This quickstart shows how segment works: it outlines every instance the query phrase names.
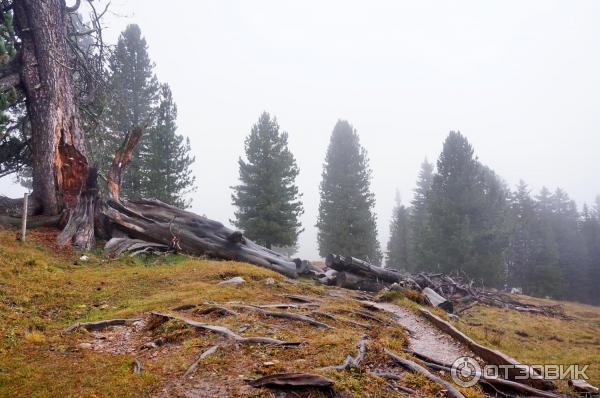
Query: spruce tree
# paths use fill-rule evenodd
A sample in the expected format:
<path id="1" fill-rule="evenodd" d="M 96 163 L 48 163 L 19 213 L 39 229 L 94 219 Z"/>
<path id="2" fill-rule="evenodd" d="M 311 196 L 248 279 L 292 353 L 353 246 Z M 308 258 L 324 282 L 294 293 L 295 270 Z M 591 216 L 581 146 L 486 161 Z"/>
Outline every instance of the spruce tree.
<path id="1" fill-rule="evenodd" d="M 437 172 L 434 176 L 428 205 L 430 214 L 429 231 L 425 242 L 426 248 L 432 255 L 432 263 L 429 268 L 448 273 L 461 270 L 471 277 L 489 284 L 499 285 L 502 281 L 502 274 L 504 262 L 503 252 L 508 244 L 508 232 L 506 227 L 507 191 L 504 185 L 490 169 L 481 165 L 474 155 L 474 150 L 465 137 L 458 132 L 450 132 L 444 143 L 443 150 L 437 163 Z"/>
<path id="2" fill-rule="evenodd" d="M 374 195 L 370 189 L 371 172 L 366 151 L 360 144 L 358 134 L 348 121 L 339 120 L 333 129 L 325 161 L 320 188 L 320 197 L 319 214 L 317 223 L 318 231 L 318 245 L 320 255 L 324 257 L 331 253 L 357 257 L 375 264 L 380 264 L 382 257 L 376 231 L 376 217 L 373 211 L 375 203 Z"/>
<path id="3" fill-rule="evenodd" d="M 153 125 L 147 129 L 147 135 L 140 150 L 141 154 L 143 175 L 143 189 L 145 197 L 157 199 L 174 206 L 182 208 L 189 207 L 190 202 L 184 196 L 192 190 L 195 179 L 190 168 L 195 159 L 190 154 L 191 150 L 189 139 L 177 133 L 176 119 L 177 115 L 177 108 L 174 102 L 170 87 L 166 84 L 161 84 L 159 103 L 157 108 Z"/>
<path id="4" fill-rule="evenodd" d="M 386 267 L 406 271 L 412 271 L 413 266 L 410 261 L 410 255 L 411 233 L 409 222 L 410 214 L 410 210 L 405 207 L 401 202 L 399 195 L 397 195 L 396 202 L 393 212 L 390 228 L 390 237 L 387 245 L 386 258 Z"/>
<path id="5" fill-rule="evenodd" d="M 294 156 L 288 148 L 288 134 L 281 131 L 276 119 L 264 111 L 244 142 L 246 159 L 239 158 L 239 176 L 241 184 L 233 187 L 234 192 L 232 196 L 233 204 L 238 208 L 232 223 L 243 230 L 247 236 L 269 248 L 273 246 L 294 246 L 301 231 L 301 224 L 298 217 L 304 212 L 295 180 L 299 172 Z"/>
<path id="6" fill-rule="evenodd" d="M 430 216 L 428 204 L 428 199 L 430 194 L 433 177 L 433 166 L 426 158 L 421 165 L 421 168 L 418 176 L 417 185 L 414 191 L 414 196 L 411 205 L 410 219 L 409 220 L 411 233 L 410 240 L 410 261 L 414 270 L 420 270 L 427 269 L 433 261 L 432 255 L 427 249 L 425 243 L 429 229 L 429 222 Z"/>
<path id="7" fill-rule="evenodd" d="M 511 195 L 511 212 L 512 232 L 510 238 L 507 259 L 508 268 L 507 282 L 510 287 L 521 287 L 525 294 L 540 296 L 557 295 L 561 290 L 562 281 L 558 264 L 558 254 L 553 233 L 549 224 L 537 207 L 536 203 L 530 195 L 529 189 L 524 182 L 520 181 L 516 191 Z"/>
<path id="8" fill-rule="evenodd" d="M 108 71 L 109 89 L 106 98 L 106 108 L 104 112 L 104 121 L 105 129 L 91 138 L 92 153 L 101 170 L 107 170 L 116 150 L 122 142 L 126 134 L 134 128 L 148 122 L 152 123 L 152 118 L 159 94 L 159 85 L 154 72 L 154 65 L 149 57 L 147 44 L 138 25 L 130 24 L 120 35 L 114 51 L 109 60 Z M 138 198 L 144 196 L 143 188 L 144 172 L 141 153 L 148 144 L 148 135 L 144 134 L 133 152 L 132 159 L 127 168 L 123 177 L 121 193 L 126 198 Z"/>

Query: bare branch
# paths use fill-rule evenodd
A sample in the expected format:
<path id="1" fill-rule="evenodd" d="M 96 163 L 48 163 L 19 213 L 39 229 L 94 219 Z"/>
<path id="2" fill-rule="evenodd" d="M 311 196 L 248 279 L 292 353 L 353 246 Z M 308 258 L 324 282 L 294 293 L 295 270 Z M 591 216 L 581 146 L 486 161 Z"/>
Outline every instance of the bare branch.
<path id="1" fill-rule="evenodd" d="M 68 6 L 66 7 L 66 11 L 69 13 L 75 13 L 79 9 L 81 2 L 81 0 L 76 0 L 75 4 L 72 6 Z"/>

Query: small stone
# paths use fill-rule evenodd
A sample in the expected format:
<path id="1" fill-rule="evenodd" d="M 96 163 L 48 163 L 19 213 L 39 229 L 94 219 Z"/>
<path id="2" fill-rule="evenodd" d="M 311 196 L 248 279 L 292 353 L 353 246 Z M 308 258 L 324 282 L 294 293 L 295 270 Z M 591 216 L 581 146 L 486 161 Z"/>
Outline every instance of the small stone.
<path id="1" fill-rule="evenodd" d="M 226 285 L 233 284 L 235 285 L 242 284 L 246 282 L 242 277 L 237 276 L 232 278 L 218 283 L 218 285 Z"/>
<path id="2" fill-rule="evenodd" d="M 98 307 L 102 310 L 109 308 L 109 305 L 107 304 L 103 304 Z"/>
<path id="3" fill-rule="evenodd" d="M 460 320 L 459 319 L 459 316 L 458 316 L 454 314 L 448 314 L 448 316 L 451 320 L 456 321 Z"/>
<path id="4" fill-rule="evenodd" d="M 78 347 L 82 349 L 90 349 L 94 346 L 90 343 L 86 342 L 81 342 L 83 343 L 78 344 Z"/>
<path id="5" fill-rule="evenodd" d="M 275 365 L 275 362 L 271 361 L 266 361 L 268 362 L 264 362 L 263 365 L 266 366 L 271 366 Z"/>
<path id="6" fill-rule="evenodd" d="M 273 285 L 275 284 L 275 280 L 271 277 L 269 277 L 264 280 L 265 285 Z"/>
<path id="7" fill-rule="evenodd" d="M 81 261 L 85 262 L 89 260 L 89 257 L 85 255 L 83 255 L 78 259 Z"/>

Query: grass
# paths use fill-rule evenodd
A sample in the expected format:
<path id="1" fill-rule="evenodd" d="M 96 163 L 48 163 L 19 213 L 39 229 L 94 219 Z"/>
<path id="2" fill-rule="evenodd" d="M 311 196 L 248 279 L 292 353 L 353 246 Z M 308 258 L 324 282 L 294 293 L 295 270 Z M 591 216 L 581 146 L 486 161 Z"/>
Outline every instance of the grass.
<path id="1" fill-rule="evenodd" d="M 570 320 L 557 319 L 499 308 L 478 305 L 464 312 L 455 326 L 479 342 L 502 351 L 525 363 L 536 364 L 590 365 L 586 373 L 590 379 L 589 382 L 595 385 L 600 384 L 600 308 L 582 304 L 541 299 L 522 296 L 517 299 L 522 301 L 546 305 L 560 304 L 564 307 L 565 313 L 574 318 Z M 566 383 L 560 382 L 560 386 L 564 388 Z"/>
<path id="2" fill-rule="evenodd" d="M 342 311 L 360 308 L 356 301 L 324 294 L 326 288 L 311 281 L 291 281 L 269 270 L 236 262 L 207 260 L 176 256 L 162 258 L 109 260 L 96 253 L 83 263 L 78 254 L 47 247 L 54 232 L 32 232 L 26 243 L 16 242 L 14 231 L 0 230 L 0 384 L 0 397 L 136 397 L 156 395 L 171 380 L 180 376 L 194 360 L 197 354 L 217 342 L 223 346 L 198 369 L 194 382 L 206 384 L 201 388 L 211 391 L 221 388 L 227 396 L 269 396 L 269 391 L 248 387 L 246 380 L 277 372 L 303 371 L 320 373 L 335 380 L 335 389 L 359 396 L 391 397 L 392 392 L 381 379 L 366 371 L 319 371 L 321 367 L 342 363 L 347 354 L 356 354 L 356 344 L 366 332 L 371 338 L 367 361 L 383 361 L 382 346 L 400 350 L 407 342 L 402 328 L 392 325 L 365 329 L 345 323 L 320 318 L 336 328 L 325 331 L 299 322 L 264 317 L 254 312 L 244 312 L 238 317 L 207 316 L 203 321 L 226 326 L 236 331 L 243 325 L 252 325 L 244 335 L 262 335 L 290 341 L 306 341 L 305 345 L 295 349 L 259 346 L 236 346 L 213 334 L 196 332 L 179 323 L 170 321 L 154 332 L 156 336 L 169 336 L 168 348 L 154 359 L 149 354 L 101 352 L 80 348 L 79 343 L 90 340 L 91 335 L 83 331 L 66 334 L 61 330 L 76 322 L 138 316 L 152 310 L 166 311 L 184 303 L 223 302 L 266 303 L 285 302 L 284 294 L 300 294 L 321 297 L 321 310 L 351 316 Z M 241 276 L 248 282 L 239 286 L 218 286 L 218 282 L 234 276 Z M 141 356 L 143 371 L 136 375 L 130 370 L 133 359 Z M 274 278 L 275 284 L 265 284 L 266 278 Z M 321 393 L 316 391 L 310 394 L 316 397 Z"/>
<path id="3" fill-rule="evenodd" d="M 219 351 L 204 360 L 191 381 L 186 381 L 186 386 L 212 396 L 272 396 L 268 390 L 249 387 L 247 380 L 278 372 L 308 372 L 322 374 L 334 380 L 336 389 L 357 397 L 380 397 L 397 396 L 388 383 L 366 369 L 392 366 L 384 352 L 385 347 L 400 354 L 407 343 L 404 331 L 393 323 L 383 326 L 357 317 L 350 312 L 361 307 L 350 291 L 338 290 L 336 295 L 327 294 L 332 290 L 309 280 L 291 281 L 269 270 L 238 262 L 205 260 L 183 256 L 107 259 L 98 251 L 88 255 L 88 261 L 80 261 L 79 254 L 54 247 L 55 231 L 32 231 L 26 243 L 15 241 L 15 231 L 0 229 L 0 397 L 138 397 L 155 396 L 178 380 L 200 352 L 215 344 L 220 344 Z M 94 338 L 86 331 L 65 334 L 62 329 L 76 322 L 142 316 L 149 311 L 168 311 L 173 307 L 188 303 L 218 302 L 269 303 L 285 302 L 284 294 L 298 294 L 319 297 L 320 310 L 370 324 L 369 330 L 340 321 L 318 318 L 334 327 L 325 331 L 303 323 L 266 317 L 254 312 L 243 311 L 238 317 L 220 317 L 214 314 L 195 318 L 205 322 L 225 326 L 237 332 L 241 327 L 250 326 L 242 335 L 250 336 L 261 335 L 284 340 L 307 342 L 299 348 L 235 345 L 213 334 L 197 332 L 178 322 L 170 321 L 152 332 L 146 332 L 145 338 L 166 337 L 170 343 L 154 351 L 139 352 L 140 341 L 135 341 L 133 352 L 99 351 L 81 348 L 80 344 Z M 594 307 L 566 304 L 566 311 L 579 318 L 573 321 L 543 320 L 534 316 L 484 307 L 473 308 L 463 316 L 458 326 L 475 338 L 500 349 L 524 361 L 558 361 L 591 363 L 589 375 L 598 380 L 600 310 Z M 366 365 L 359 370 L 319 370 L 323 367 L 342 363 L 346 356 L 356 354 L 356 345 L 365 333 L 369 335 Z M 406 373 L 401 383 L 417 390 L 424 396 L 440 395 L 439 387 L 417 375 Z M 418 305 L 395 292 L 381 299 L 398 302 L 417 312 Z M 219 286 L 218 282 L 234 276 L 241 276 L 248 282 L 238 286 Z M 144 370 L 136 375 L 130 370 L 134 358 L 140 359 Z M 482 397 L 478 389 L 468 389 L 463 391 L 469 398 Z M 321 391 L 309 391 L 307 397 L 325 396 Z M 522 330 L 532 337 L 524 338 L 514 333 Z M 266 284 L 266 278 L 273 278 L 275 284 Z"/>

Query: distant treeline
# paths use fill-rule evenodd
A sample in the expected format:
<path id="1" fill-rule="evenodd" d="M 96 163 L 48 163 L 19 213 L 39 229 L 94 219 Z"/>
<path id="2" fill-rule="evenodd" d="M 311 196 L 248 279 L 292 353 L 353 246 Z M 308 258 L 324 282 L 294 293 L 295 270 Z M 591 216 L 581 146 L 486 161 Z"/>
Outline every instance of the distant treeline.
<path id="1" fill-rule="evenodd" d="M 458 272 L 466 274 L 478 283 L 499 287 L 521 287 L 524 293 L 537 296 L 547 296 L 600 304 L 600 295 L 595 291 L 600 282 L 600 196 L 591 210 L 585 204 L 580 212 L 567 193 L 560 189 L 551 192 L 545 187 L 534 197 L 522 180 L 513 191 L 490 169 L 478 161 L 468 140 L 458 132 L 451 132 L 447 138 L 435 168 L 426 160 L 422 165 L 417 181 L 414 198 L 408 207 L 398 202 L 394 210 L 386 256 L 387 267 L 411 271 L 436 271 L 448 273 Z"/>
<path id="2" fill-rule="evenodd" d="M 552 193 L 544 187 L 534 198 L 523 181 L 512 191 L 494 172 L 479 161 L 467 139 L 458 132 L 450 132 L 435 167 L 425 160 L 422 165 L 410 207 L 398 202 L 393 213 L 390 238 L 385 257 L 386 267 L 415 272 L 430 271 L 465 274 L 477 283 L 501 288 L 520 287 L 527 294 L 600 303 L 600 296 L 593 290 L 600 282 L 600 198 L 592 209 L 584 205 L 582 213 L 564 191 L 557 189 Z M 269 247 L 283 248 L 293 254 L 302 228 L 299 219 L 304 209 L 295 179 L 299 172 L 294 156 L 287 147 L 287 133 L 281 132 L 277 120 L 264 112 L 245 141 L 245 158 L 240 158 L 240 184 L 234 187 L 233 202 L 237 209 L 233 223 L 253 239 Z M 366 150 L 361 146 L 357 132 L 347 121 L 340 120 L 334 127 L 325 159 L 320 187 L 320 202 L 317 223 L 319 252 L 322 257 L 332 252 L 358 257 L 375 264 L 381 264 L 382 255 L 376 232 L 375 198 L 370 188 L 371 171 Z"/>

